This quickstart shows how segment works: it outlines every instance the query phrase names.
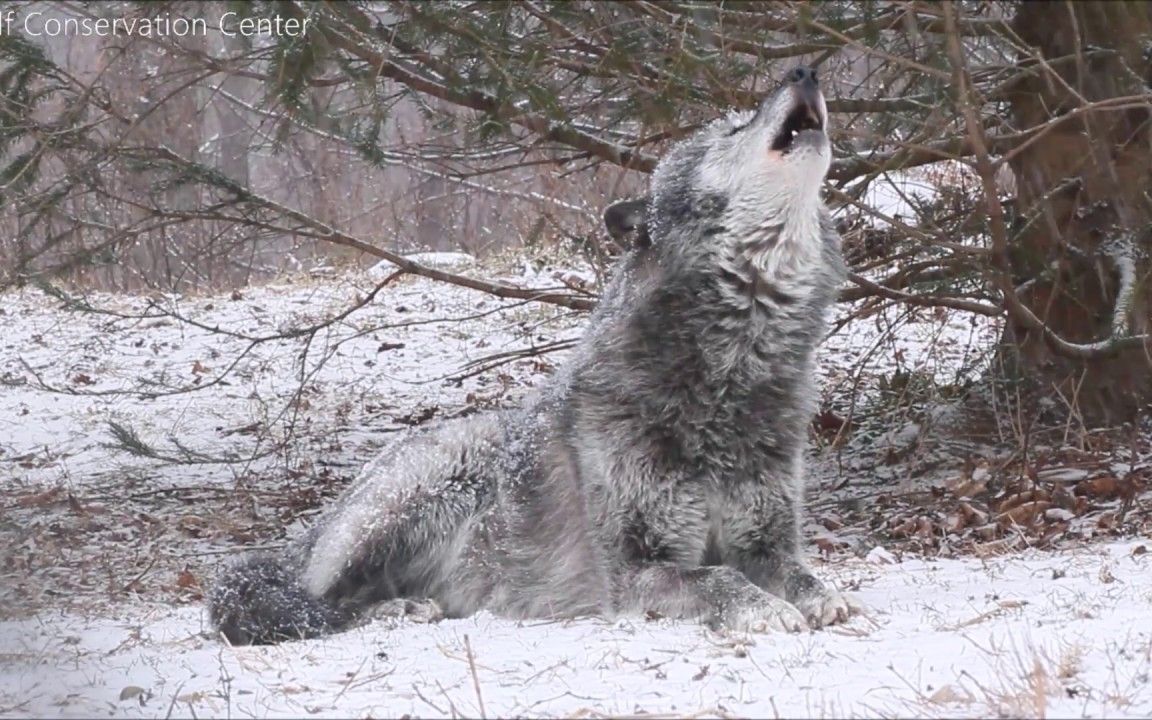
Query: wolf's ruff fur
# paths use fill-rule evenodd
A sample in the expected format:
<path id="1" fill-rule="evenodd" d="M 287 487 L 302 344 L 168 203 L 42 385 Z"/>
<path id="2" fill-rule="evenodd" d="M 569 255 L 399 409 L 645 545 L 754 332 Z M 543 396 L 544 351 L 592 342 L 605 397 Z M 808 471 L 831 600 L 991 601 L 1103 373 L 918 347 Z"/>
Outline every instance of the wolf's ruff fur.
<path id="1" fill-rule="evenodd" d="M 844 273 L 837 236 L 818 193 L 832 156 L 824 128 L 826 112 L 812 72 L 799 67 L 759 109 L 719 119 L 668 153 L 653 176 L 649 201 L 616 205 L 604 217 L 615 237 L 634 231 L 642 242 L 621 264 L 573 357 L 544 391 L 521 409 L 476 416 L 406 435 L 370 464 L 343 497 L 284 555 L 251 557 L 227 569 L 208 598 L 212 620 L 233 643 L 262 643 L 332 632 L 370 615 L 374 606 L 398 598 L 430 598 L 450 617 L 485 609 L 510 617 L 608 616 L 650 610 L 746 630 L 799 629 L 844 620 L 855 605 L 814 577 L 801 558 L 799 523 L 803 494 L 802 466 L 807 426 L 815 408 L 814 352 Z"/>

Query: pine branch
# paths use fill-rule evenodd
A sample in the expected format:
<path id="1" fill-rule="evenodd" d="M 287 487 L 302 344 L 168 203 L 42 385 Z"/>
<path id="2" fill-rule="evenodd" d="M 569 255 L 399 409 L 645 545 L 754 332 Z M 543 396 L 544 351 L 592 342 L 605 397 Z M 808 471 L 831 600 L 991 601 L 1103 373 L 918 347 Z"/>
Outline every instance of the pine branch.
<path id="1" fill-rule="evenodd" d="M 466 90 L 453 88 L 393 58 L 350 24 L 339 19 L 338 15 L 358 13 L 352 5 L 330 6 L 329 22 L 320 23 L 320 31 L 330 44 L 347 52 L 369 64 L 383 76 L 421 93 L 453 104 L 482 112 L 500 122 L 522 127 L 533 132 L 544 139 L 562 143 L 619 166 L 647 173 L 654 171 L 656 158 L 603 140 L 577 130 L 569 124 L 558 122 L 538 113 L 520 111 L 514 107 L 500 102 L 490 94 L 477 89 Z M 302 18 L 305 14 L 297 2 L 288 5 L 297 16 Z"/>

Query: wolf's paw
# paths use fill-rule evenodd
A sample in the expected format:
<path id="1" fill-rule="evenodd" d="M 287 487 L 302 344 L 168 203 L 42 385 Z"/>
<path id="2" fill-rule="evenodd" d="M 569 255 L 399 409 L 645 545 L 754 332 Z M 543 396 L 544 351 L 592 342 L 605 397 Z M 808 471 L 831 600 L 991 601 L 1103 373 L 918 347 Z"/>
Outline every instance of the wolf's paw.
<path id="1" fill-rule="evenodd" d="M 406 619 L 412 622 L 423 624 L 437 622 L 444 617 L 443 611 L 437 602 L 430 598 L 418 600 L 403 598 L 398 598 L 379 603 L 363 614 L 364 623 L 382 619 Z"/>
<path id="2" fill-rule="evenodd" d="M 843 594 L 831 587 L 823 587 L 818 590 L 797 599 L 795 605 L 802 614 L 811 628 L 816 629 L 829 625 L 845 622 L 852 616 L 862 612 L 863 606 L 851 596 Z"/>
<path id="3" fill-rule="evenodd" d="M 794 605 L 780 598 L 770 596 L 749 606 L 742 607 L 726 614 L 724 625 L 734 631 L 761 633 L 776 631 L 797 632 L 808 630 L 809 626 L 803 613 Z"/>

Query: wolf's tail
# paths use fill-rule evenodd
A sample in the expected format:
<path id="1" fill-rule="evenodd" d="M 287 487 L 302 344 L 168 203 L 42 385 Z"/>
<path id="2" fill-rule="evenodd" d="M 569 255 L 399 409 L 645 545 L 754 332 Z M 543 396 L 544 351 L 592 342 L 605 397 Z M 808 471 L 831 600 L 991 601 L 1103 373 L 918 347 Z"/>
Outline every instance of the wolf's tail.
<path id="1" fill-rule="evenodd" d="M 337 630 L 347 624 L 349 618 L 326 599 L 313 597 L 302 587 L 298 566 L 287 554 L 260 554 L 247 557 L 228 568 L 219 576 L 208 597 L 209 616 L 214 626 L 233 644 L 242 645 L 270 644 L 288 640 L 309 638 Z"/>

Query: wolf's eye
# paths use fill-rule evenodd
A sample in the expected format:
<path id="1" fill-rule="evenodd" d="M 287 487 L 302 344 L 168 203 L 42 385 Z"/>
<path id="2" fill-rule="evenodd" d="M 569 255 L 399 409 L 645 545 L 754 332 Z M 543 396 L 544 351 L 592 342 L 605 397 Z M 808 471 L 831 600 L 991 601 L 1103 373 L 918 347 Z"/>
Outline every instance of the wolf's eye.
<path id="1" fill-rule="evenodd" d="M 729 137 L 748 127 L 752 122 L 755 117 L 754 113 L 747 111 L 730 110 L 727 114 L 724 119 L 728 126 L 725 136 Z"/>

